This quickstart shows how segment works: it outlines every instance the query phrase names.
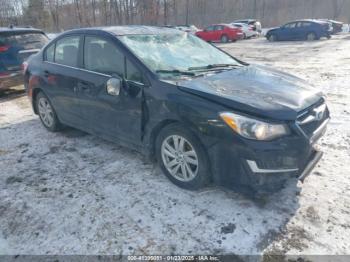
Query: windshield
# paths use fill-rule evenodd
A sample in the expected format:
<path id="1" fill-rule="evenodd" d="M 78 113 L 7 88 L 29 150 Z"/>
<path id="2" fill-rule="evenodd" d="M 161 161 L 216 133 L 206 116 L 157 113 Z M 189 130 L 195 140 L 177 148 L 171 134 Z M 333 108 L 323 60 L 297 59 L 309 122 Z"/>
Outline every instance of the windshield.
<path id="1" fill-rule="evenodd" d="M 201 68 L 210 65 L 219 64 L 242 65 L 228 55 L 202 40 L 195 36 L 185 33 L 176 33 L 174 34 L 144 35 L 130 35 L 120 36 L 119 39 L 147 66 L 154 72 L 165 71 L 187 71 L 196 68 Z"/>

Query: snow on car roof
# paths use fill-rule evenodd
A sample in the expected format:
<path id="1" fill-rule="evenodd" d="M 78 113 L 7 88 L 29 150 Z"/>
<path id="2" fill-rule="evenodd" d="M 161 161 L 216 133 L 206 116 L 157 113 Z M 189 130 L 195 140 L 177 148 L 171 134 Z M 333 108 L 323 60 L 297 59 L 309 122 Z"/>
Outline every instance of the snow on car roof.
<path id="1" fill-rule="evenodd" d="M 148 34 L 146 35 L 155 34 L 170 34 L 179 33 L 179 31 L 175 29 L 167 27 L 153 26 L 128 25 L 130 26 L 119 26 L 103 27 L 99 28 L 99 29 L 112 33 L 116 35 L 135 35 Z"/>

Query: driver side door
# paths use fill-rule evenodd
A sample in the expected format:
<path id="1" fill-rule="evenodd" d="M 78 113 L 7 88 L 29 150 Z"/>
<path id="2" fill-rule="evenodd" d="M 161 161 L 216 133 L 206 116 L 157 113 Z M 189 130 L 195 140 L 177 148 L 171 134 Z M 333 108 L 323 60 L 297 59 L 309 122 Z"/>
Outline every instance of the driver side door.
<path id="1" fill-rule="evenodd" d="M 105 137 L 137 145 L 141 142 L 141 117 L 142 113 L 141 109 L 143 84 L 138 82 L 132 83 L 128 83 L 127 78 L 127 66 L 131 69 L 132 64 L 128 63 L 125 56 L 111 40 L 101 36 L 90 35 L 86 35 L 84 43 L 83 68 L 79 74 L 77 86 L 77 94 L 80 104 L 83 120 L 87 129 L 96 134 Z M 108 86 L 111 81 L 118 84 L 118 90 L 110 91 Z M 134 68 L 134 77 L 141 73 Z"/>

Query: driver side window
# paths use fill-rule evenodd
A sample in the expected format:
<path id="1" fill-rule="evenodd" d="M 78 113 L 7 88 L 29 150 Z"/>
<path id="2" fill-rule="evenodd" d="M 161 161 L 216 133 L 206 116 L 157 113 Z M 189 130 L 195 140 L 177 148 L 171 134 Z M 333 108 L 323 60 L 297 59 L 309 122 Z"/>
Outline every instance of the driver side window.
<path id="1" fill-rule="evenodd" d="M 125 68 L 124 65 L 124 56 L 113 43 L 107 40 L 100 37 L 90 36 L 86 36 L 84 46 L 84 65 L 85 69 L 96 72 L 105 74 L 110 75 L 116 74 L 122 78 L 124 77 Z"/>
<path id="2" fill-rule="evenodd" d="M 289 24 L 288 24 L 284 27 L 286 28 L 290 28 L 288 29 L 295 28 L 296 24 L 297 23 L 291 23 Z"/>

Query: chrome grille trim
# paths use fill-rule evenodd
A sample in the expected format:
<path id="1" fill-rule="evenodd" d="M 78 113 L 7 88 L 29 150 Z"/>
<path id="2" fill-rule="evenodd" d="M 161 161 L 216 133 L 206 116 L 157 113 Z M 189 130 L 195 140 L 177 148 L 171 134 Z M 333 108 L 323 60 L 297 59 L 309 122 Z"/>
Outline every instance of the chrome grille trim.
<path id="1" fill-rule="evenodd" d="M 297 120 L 297 124 L 302 125 L 316 121 L 321 121 L 324 116 L 325 112 L 326 114 L 327 105 L 324 103 L 322 103 L 322 104 L 309 110 L 304 112 L 298 116 L 298 119 L 303 118 L 305 115 L 309 115 L 307 117 L 301 120 Z"/>

